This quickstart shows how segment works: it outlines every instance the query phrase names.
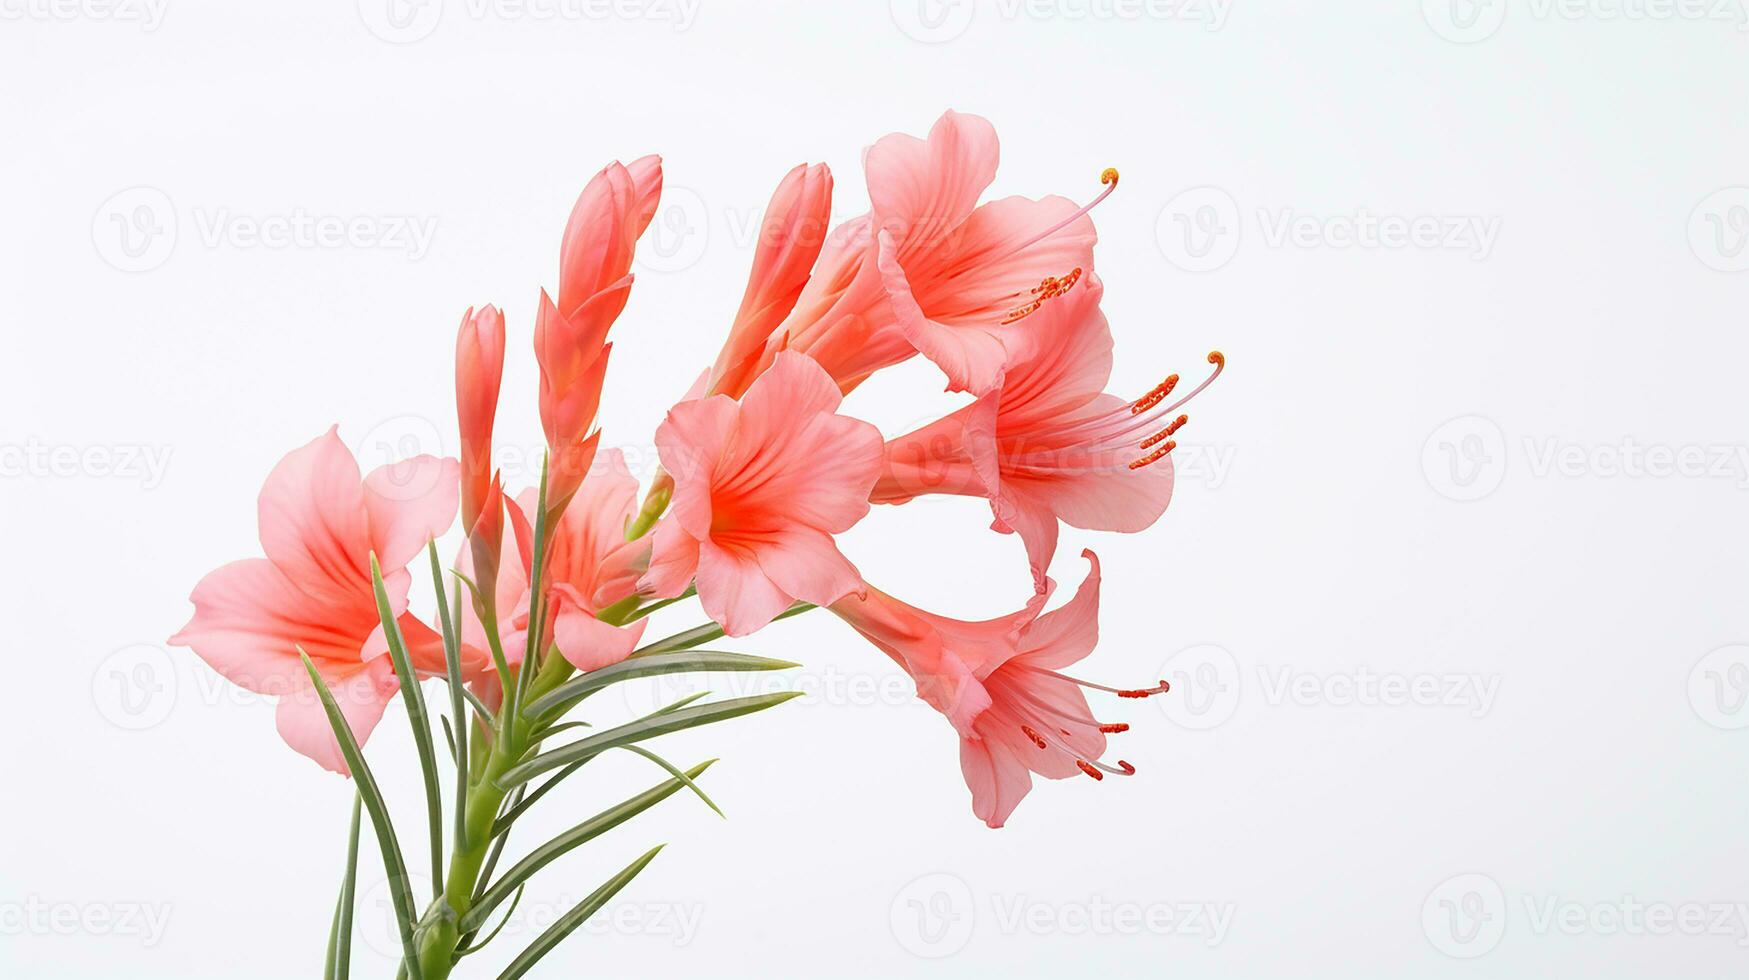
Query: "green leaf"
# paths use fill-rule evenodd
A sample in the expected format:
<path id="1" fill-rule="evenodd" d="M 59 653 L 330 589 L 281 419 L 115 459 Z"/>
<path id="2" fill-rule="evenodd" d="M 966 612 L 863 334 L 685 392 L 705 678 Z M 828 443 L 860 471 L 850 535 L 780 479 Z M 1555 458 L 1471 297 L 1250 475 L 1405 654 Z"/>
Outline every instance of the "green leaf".
<path id="1" fill-rule="evenodd" d="M 656 641 L 633 651 L 629 658 L 638 658 L 692 648 L 726 635 L 721 626 L 714 623 L 708 623 Z M 773 622 L 795 616 L 815 608 L 814 603 L 798 602 L 774 618 Z"/>
<path id="2" fill-rule="evenodd" d="M 331 930 L 324 974 L 325 980 L 346 980 L 349 976 L 358 850 L 361 820 L 361 797 L 355 794 L 350 823 L 346 868 Z"/>
<path id="3" fill-rule="evenodd" d="M 458 948 L 454 955 L 456 959 L 475 953 L 489 945 L 505 927 L 518 906 L 526 888 L 526 884 L 517 889 L 504 916 L 487 936 L 477 942 L 471 942 Z"/>
<path id="4" fill-rule="evenodd" d="M 413 980 L 423 980 L 413 940 L 414 902 L 407 870 L 384 799 L 347 722 L 327 685 L 301 646 L 298 651 L 326 713 L 343 757 L 347 764 L 364 807 L 369 814 L 383 857 L 404 954 L 404 964 Z"/>
<path id="5" fill-rule="evenodd" d="M 801 666 L 792 662 L 730 652 L 690 650 L 661 654 L 655 654 L 627 660 L 583 674 L 565 682 L 529 704 L 525 712 L 531 717 L 538 718 L 561 713 L 585 697 L 614 683 L 635 678 L 690 671 L 760 671 L 786 669 Z"/>
<path id="6" fill-rule="evenodd" d="M 650 716 L 599 733 L 541 754 L 506 771 L 497 781 L 501 787 L 514 787 L 540 774 L 601 753 L 613 748 L 665 734 L 759 711 L 799 696 L 799 691 L 785 691 L 692 706 Z"/>
<path id="7" fill-rule="evenodd" d="M 501 685 L 501 690 L 510 691 L 511 679 L 507 662 L 498 634 L 496 611 L 486 602 L 483 594 L 476 583 L 469 577 L 451 568 L 451 574 L 460 582 L 466 586 L 474 603 L 487 639 Z M 459 611 L 460 603 L 458 595 L 456 605 Z"/>
<path id="8" fill-rule="evenodd" d="M 523 797 L 520 792 L 527 786 L 518 787 L 518 796 L 507 810 L 496 819 L 491 832 L 495 836 L 507 833 L 514 821 L 558 783 L 579 769 L 589 760 L 585 759 L 567 766 Z"/>
<path id="9" fill-rule="evenodd" d="M 529 614 L 525 653 L 516 680 L 516 696 L 508 702 L 513 707 L 505 716 L 512 720 L 522 717 L 521 710 L 533 675 L 539 671 L 542 661 L 546 617 L 544 580 L 549 520 L 547 510 L 550 458 L 543 457 L 542 470 L 539 485 L 529 579 Z M 511 721 L 505 727 L 513 729 L 517 726 Z"/>
<path id="10" fill-rule="evenodd" d="M 645 854 L 614 876 L 557 920 L 513 961 L 500 976 L 499 980 L 515 980 L 523 975 L 593 914 L 609 901 L 649 864 L 665 845 L 660 845 Z"/>
<path id="11" fill-rule="evenodd" d="M 461 678 L 460 657 L 459 623 L 452 621 L 450 604 L 446 599 L 441 566 L 433 538 L 428 540 L 428 558 L 435 588 L 445 654 L 446 680 L 450 696 L 451 717 L 455 720 L 451 748 L 456 764 L 453 811 L 454 847 L 459 850 L 465 847 L 467 839 L 465 810 L 469 784 L 468 737 L 469 721 L 463 705 L 465 686 Z M 459 582 L 455 587 L 459 605 Z M 446 733 L 451 726 L 445 722 Z"/>
<path id="12" fill-rule="evenodd" d="M 376 556 L 372 553 L 370 559 L 372 580 L 377 608 L 412 728 L 423 777 L 426 798 L 434 899 L 441 894 L 443 878 L 443 860 L 442 807 L 431 728 L 420 684 L 411 664 L 399 626 L 390 604 Z"/>
<path id="13" fill-rule="evenodd" d="M 637 745 L 624 745 L 622 749 L 635 753 L 657 764 L 675 778 L 683 780 L 686 786 L 719 816 L 726 819 L 726 815 L 694 781 L 660 756 Z"/>
<path id="14" fill-rule="evenodd" d="M 634 817 L 677 792 L 686 782 L 680 778 L 671 778 L 584 821 L 536 848 L 508 870 L 483 893 L 461 920 L 462 930 L 478 929 L 494 908 L 512 894 L 518 886 L 547 865 L 572 850 Z M 694 780 L 717 760 L 709 760 L 693 767 L 683 775 Z"/>

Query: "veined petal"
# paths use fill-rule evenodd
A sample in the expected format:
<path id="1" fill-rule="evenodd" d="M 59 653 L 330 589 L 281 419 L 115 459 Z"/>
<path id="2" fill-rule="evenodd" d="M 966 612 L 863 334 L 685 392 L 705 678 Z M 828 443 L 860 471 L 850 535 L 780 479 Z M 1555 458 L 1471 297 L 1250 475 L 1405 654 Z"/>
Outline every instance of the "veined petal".
<path id="1" fill-rule="evenodd" d="M 342 670 L 317 666 L 359 745 L 363 745 L 380 719 L 387 704 L 399 690 L 398 681 L 388 659 L 378 659 L 370 664 Z M 276 722 L 279 733 L 289 746 L 333 772 L 350 775 L 324 707 L 306 675 L 305 684 L 281 697 L 276 712 Z"/>
<path id="2" fill-rule="evenodd" d="M 423 455 L 376 468 L 364 482 L 364 504 L 368 517 L 371 545 L 384 572 L 402 568 L 425 547 L 426 542 L 443 534 L 454 523 L 460 492 L 460 470 L 457 460 Z"/>
<path id="3" fill-rule="evenodd" d="M 721 625 L 728 636 L 743 636 L 760 630 L 791 605 L 794 599 L 773 583 L 754 557 L 704 540 L 698 543 L 697 584 L 701 605 L 708 616 Z"/>
<path id="4" fill-rule="evenodd" d="M 269 474 L 257 502 L 260 538 L 265 554 L 305 591 L 318 594 L 350 595 L 356 592 L 359 580 L 368 581 L 369 524 L 358 464 L 333 427 L 321 436 L 287 455 Z"/>

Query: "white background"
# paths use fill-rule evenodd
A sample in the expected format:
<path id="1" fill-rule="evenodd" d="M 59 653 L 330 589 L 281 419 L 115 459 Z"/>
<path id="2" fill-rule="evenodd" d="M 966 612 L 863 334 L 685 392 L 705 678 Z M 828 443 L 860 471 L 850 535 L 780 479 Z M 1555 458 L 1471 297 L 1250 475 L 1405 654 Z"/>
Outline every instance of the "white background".
<path id="1" fill-rule="evenodd" d="M 669 189 L 617 340 L 602 418 L 608 441 L 645 453 L 660 414 L 714 355 L 744 283 L 756 215 L 783 171 L 804 160 L 834 167 L 839 218 L 864 208 L 859 149 L 890 130 L 922 134 L 945 107 L 988 115 L 1004 140 L 995 193 L 1093 195 L 1101 167 L 1122 168 L 1120 190 L 1095 213 L 1118 357 L 1113 387 L 1135 395 L 1219 346 L 1231 369 L 1191 410 L 1176 501 L 1144 536 L 1066 532 L 1054 575 L 1071 590 L 1090 544 L 1106 561 L 1102 644 L 1082 673 L 1123 685 L 1173 680 L 1169 698 L 1101 705 L 1138 777 L 1040 784 L 1000 832 L 973 819 L 950 732 L 878 653 L 824 613 L 781 624 L 736 648 L 803 661 L 804 700 L 662 743 L 677 762 L 722 756 L 705 781 L 730 820 L 680 796 L 543 873 L 499 947 L 462 972 L 485 977 L 559 912 L 654 842 L 671 843 L 618 904 L 541 968 L 546 976 L 1741 976 L 1749 957 L 1749 707 L 1749 588 L 1744 314 L 1749 293 L 1749 40 L 1738 5 L 1493 2 L 1220 3 L 622 3 L 618 8 L 445 4 L 253 4 L 0 0 L 1 572 L 7 693 L 0 719 L 0 973 L 15 977 L 308 977 L 317 971 L 341 866 L 350 788 L 279 743 L 269 704 L 225 686 L 186 650 L 164 648 L 203 572 L 255 553 L 254 494 L 276 459 L 336 422 L 370 465 L 404 445 L 453 450 L 450 365 L 454 326 L 469 304 L 503 304 L 513 337 L 501 431 L 512 448 L 537 443 L 529 336 L 537 287 L 554 285 L 558 231 L 581 184 L 608 159 L 663 153 Z M 981 502 L 937 499 L 877 511 L 841 542 L 871 582 L 935 610 L 973 618 L 1016 609 L 1028 585 L 1018 540 L 989 533 Z M 957 403 L 919 360 L 859 390 L 846 407 L 894 434 Z M 661 776 L 631 756 L 599 761 L 542 806 L 548 835 Z M 403 713 L 393 708 L 372 743 L 415 868 L 422 862 L 417 782 Z M 366 871 L 356 973 L 389 976 L 385 892 Z M 268 246 L 247 230 L 300 216 L 360 219 L 353 241 Z M 1454 245 L 1349 236 L 1360 217 L 1468 228 Z M 1438 687 L 1432 704 L 1372 695 L 1379 678 Z M 425 248 L 373 232 L 405 217 L 434 232 Z M 641 689 L 626 712 L 676 692 Z"/>

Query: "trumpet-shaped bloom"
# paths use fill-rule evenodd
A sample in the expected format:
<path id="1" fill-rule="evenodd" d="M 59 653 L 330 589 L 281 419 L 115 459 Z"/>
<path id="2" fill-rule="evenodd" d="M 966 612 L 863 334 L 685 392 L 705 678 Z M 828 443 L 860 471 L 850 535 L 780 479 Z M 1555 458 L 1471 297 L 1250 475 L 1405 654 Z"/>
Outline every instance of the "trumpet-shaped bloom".
<path id="1" fill-rule="evenodd" d="M 635 244 L 652 219 L 663 183 L 659 157 L 649 156 L 625 165 L 610 163 L 587 184 L 573 210 L 561 244 L 559 289 L 556 303 L 543 291 L 538 308 L 534 344 L 540 371 L 539 409 L 551 459 L 549 506 L 555 513 L 566 504 L 590 468 L 598 441 L 592 433 L 611 345 L 606 342 L 607 333 L 625 306 L 634 277 L 630 271 Z"/>
<path id="2" fill-rule="evenodd" d="M 1091 267 L 1095 230 L 1086 212 L 1116 185 L 1115 171 L 1105 174 L 1106 192 L 1084 208 L 1060 196 L 1034 200 L 1014 196 L 978 205 L 978 199 L 994 177 L 999 155 L 994 128 L 983 118 L 949 111 L 940 118 L 925 141 L 903 134 L 888 135 L 867 150 L 864 161 L 872 210 L 834 230 L 796 304 L 768 341 L 764 364 L 783 348 L 806 353 L 823 365 L 846 393 L 878 370 L 921 352 L 945 371 L 951 390 L 987 391 L 997 383 L 1020 335 L 1008 327 L 1047 282 L 1061 281 Z"/>
<path id="3" fill-rule="evenodd" d="M 957 412 L 887 443 L 882 476 L 871 496 L 877 503 L 901 503 L 925 492 L 985 496 L 991 501 L 997 530 L 1020 533 L 1037 583 L 1041 587 L 1056 547 L 1059 520 L 1083 529 L 1134 532 L 1152 525 L 1168 505 L 1175 481 L 1169 454 L 1176 445 L 1171 438 L 1188 419 L 1172 414 L 1218 375 L 1223 357 L 1210 354 L 1218 369 L 1189 396 L 1166 402 L 1177 382 L 1175 374 L 1146 395 L 1133 401 L 1102 392 L 1112 371 L 1112 337 L 1099 305 L 1103 289 L 1097 277 L 1088 275 L 1083 284 L 1045 302 L 1015 327 L 1028 331 L 1027 352 L 1007 367 L 1003 384 Z"/>
<path id="4" fill-rule="evenodd" d="M 405 567 L 433 537 L 446 531 L 456 516 L 459 470 L 456 461 L 423 456 L 379 468 L 363 479 L 353 456 L 332 430 L 284 458 L 268 476 L 259 498 L 258 519 L 264 558 L 244 559 L 222 567 L 204 577 L 192 594 L 194 617 L 168 642 L 189 648 L 229 680 L 251 691 L 278 696 L 277 728 L 289 746 L 335 772 L 347 773 L 330 725 L 298 656 L 304 650 L 334 694 L 358 742 L 365 741 L 398 687 L 382 632 L 370 575 L 370 555 L 376 554 L 391 607 L 416 670 L 437 676 L 446 672 L 441 637 L 406 610 L 410 576 Z"/>
<path id="5" fill-rule="evenodd" d="M 1092 568 L 1074 598 L 1059 609 L 1038 615 L 1049 593 L 1041 590 L 1021 612 L 987 621 L 967 622 L 930 614 L 870 588 L 865 598 L 846 597 L 831 609 L 911 674 L 921 697 L 948 718 L 959 737 L 962 773 L 973 796 L 973 813 L 991 827 L 1001 827 L 1032 786 L 1031 773 L 1058 780 L 1081 773 L 1101 780 L 1106 773 L 1129 775 L 1135 769 L 1121 760 L 1115 768 L 1099 761 L 1106 751 L 1106 735 L 1127 730 L 1127 725 L 1102 723 L 1093 717 L 1082 688 L 1137 698 L 1165 691 L 1166 685 L 1140 690 L 1120 690 L 1072 678 L 1059 671 L 1085 658 L 1097 644 L 1097 613 L 1100 576 L 1096 555 L 1084 552 Z"/>
<path id="6" fill-rule="evenodd" d="M 569 505 L 549 533 L 547 548 L 548 632 L 564 657 L 581 670 L 592 670 L 621 661 L 635 648 L 647 624 L 645 619 L 622 628 L 597 619 L 598 613 L 633 594 L 650 548 L 649 540 L 625 541 L 624 525 L 637 511 L 638 482 L 630 473 L 619 450 L 602 451 Z M 525 652 L 530 615 L 529 585 L 533 531 L 539 505 L 536 492 L 526 490 L 508 511 L 515 533 L 504 541 L 493 601 L 499 612 L 499 639 L 508 663 L 517 665 Z M 489 657 L 488 636 L 470 602 L 462 608 L 462 640 L 464 648 Z M 462 572 L 469 574 L 470 554 L 461 555 Z"/>
<path id="7" fill-rule="evenodd" d="M 683 402 L 671 409 L 655 436 L 662 463 L 675 482 L 670 514 L 656 527 L 650 564 L 640 588 L 659 596 L 678 596 L 694 578 L 703 609 L 731 635 L 741 636 L 761 628 L 797 600 L 826 605 L 862 588 L 859 572 L 838 550 L 831 536 L 848 529 L 868 512 L 868 492 L 880 469 L 881 442 L 877 429 L 864 422 L 836 414 L 842 396 L 818 363 L 787 351 L 753 382 L 740 402 L 723 395 Z"/>

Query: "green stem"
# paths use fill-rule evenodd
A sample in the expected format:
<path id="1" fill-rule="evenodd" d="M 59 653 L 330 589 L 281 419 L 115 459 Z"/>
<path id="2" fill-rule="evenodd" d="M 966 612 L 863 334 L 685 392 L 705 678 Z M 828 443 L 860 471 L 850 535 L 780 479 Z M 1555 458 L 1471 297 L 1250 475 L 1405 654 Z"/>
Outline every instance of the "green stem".
<path id="1" fill-rule="evenodd" d="M 492 838 L 492 828 L 507 791 L 498 785 L 498 777 L 515 764 L 522 753 L 519 739 L 504 738 L 497 740 L 484 760 L 484 768 L 468 792 L 462 837 L 452 855 L 443 893 L 426 916 L 429 926 L 419 942 L 420 971 L 427 980 L 442 980 L 449 975 L 460 936 L 459 922 L 471 907 L 477 880 L 488 853 Z"/>

